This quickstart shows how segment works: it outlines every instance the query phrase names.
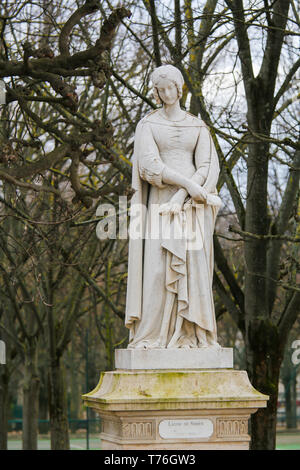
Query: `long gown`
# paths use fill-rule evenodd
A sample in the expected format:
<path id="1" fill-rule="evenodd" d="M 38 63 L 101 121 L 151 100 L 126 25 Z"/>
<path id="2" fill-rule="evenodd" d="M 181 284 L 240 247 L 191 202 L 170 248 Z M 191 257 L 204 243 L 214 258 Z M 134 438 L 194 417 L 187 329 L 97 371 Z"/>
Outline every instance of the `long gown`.
<path id="1" fill-rule="evenodd" d="M 216 185 L 219 173 L 218 160 L 212 140 L 207 128 L 201 120 L 187 113 L 183 120 L 175 122 L 167 120 L 159 111 L 154 111 L 140 121 L 136 130 L 134 158 L 133 186 L 137 193 L 132 205 L 142 201 L 147 207 L 144 217 L 143 241 L 140 250 L 134 248 L 134 240 L 129 246 L 129 265 L 126 310 L 126 325 L 130 330 L 129 348 L 192 348 L 216 344 L 216 324 L 212 291 L 213 263 L 213 231 L 220 200 L 216 194 Z M 168 216 L 160 215 L 158 225 L 157 212 L 152 210 L 169 201 L 179 187 L 163 184 L 162 173 L 165 165 L 200 184 L 209 192 L 208 203 L 197 204 L 189 198 L 180 214 Z M 192 229 L 197 235 L 197 245 L 189 246 L 186 237 Z M 184 237 L 175 236 L 176 226 L 186 229 Z"/>

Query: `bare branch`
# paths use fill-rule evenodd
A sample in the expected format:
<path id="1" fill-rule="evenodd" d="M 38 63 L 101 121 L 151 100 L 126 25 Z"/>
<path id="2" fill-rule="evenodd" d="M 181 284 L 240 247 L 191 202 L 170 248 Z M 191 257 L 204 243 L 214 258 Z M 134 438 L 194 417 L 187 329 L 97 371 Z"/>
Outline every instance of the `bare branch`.
<path id="1" fill-rule="evenodd" d="M 230 289 L 231 294 L 239 308 L 241 315 L 244 311 L 244 295 L 241 289 L 238 284 L 236 279 L 232 271 L 229 266 L 224 254 L 223 250 L 216 236 L 214 236 L 214 254 L 216 263 L 218 268 L 224 277 Z"/>
<path id="2" fill-rule="evenodd" d="M 297 292 L 296 290 L 289 299 L 284 309 L 278 322 L 278 326 L 280 335 L 283 341 L 286 341 L 288 335 L 294 323 L 299 316 L 300 294 L 300 288 Z"/>
<path id="3" fill-rule="evenodd" d="M 241 312 L 235 303 L 232 299 L 228 291 L 224 287 L 219 277 L 214 270 L 214 275 L 213 282 L 219 296 L 225 307 L 230 314 L 233 319 L 235 323 L 242 333 L 244 335 L 245 329 L 244 319 Z"/>

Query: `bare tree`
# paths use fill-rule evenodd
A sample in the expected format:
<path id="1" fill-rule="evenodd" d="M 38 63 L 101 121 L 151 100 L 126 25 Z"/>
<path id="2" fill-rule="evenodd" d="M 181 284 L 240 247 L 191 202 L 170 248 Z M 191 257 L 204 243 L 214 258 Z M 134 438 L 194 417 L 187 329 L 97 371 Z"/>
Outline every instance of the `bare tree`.
<path id="1" fill-rule="evenodd" d="M 109 147 L 112 141 L 113 127 L 99 112 L 95 112 L 95 103 L 100 107 L 99 93 L 105 86 L 111 74 L 109 57 L 117 27 L 123 19 L 130 16 L 130 12 L 122 7 L 115 9 L 104 21 L 98 14 L 94 23 L 98 36 L 84 48 L 84 28 L 88 23 L 86 17 L 99 12 L 100 4 L 95 0 L 88 0 L 73 13 L 71 3 L 67 5 L 54 2 L 46 7 L 45 2 L 39 8 L 35 3 L 25 2 L 17 5 L 8 1 L 1 3 L 1 35 L 0 77 L 5 80 L 7 95 L 6 103 L 11 111 L 12 117 L 7 128 L 8 132 L 2 136 L 3 145 L 0 157 L 0 179 L 18 187 L 29 188 L 35 191 L 47 191 L 60 195 L 59 189 L 41 183 L 46 170 L 57 169 L 69 181 L 76 198 L 89 208 L 94 198 L 118 190 L 108 183 L 104 189 L 103 182 L 97 176 L 97 168 L 106 161 L 128 175 L 128 170 Z M 85 114 L 86 91 L 91 86 L 95 89 L 94 93 L 88 93 L 92 99 L 93 111 Z M 37 30 L 30 32 L 30 18 L 43 15 L 44 21 Z M 93 174 L 93 184 L 82 184 L 82 180 Z M 40 117 L 41 108 L 48 111 L 48 120 Z M 69 18 L 65 17 L 66 6 L 71 9 Z M 40 184 L 33 182 L 36 175 L 40 175 Z M 23 28 L 16 28 L 15 24 L 19 22 L 20 16 Z M 120 184 L 119 190 L 124 190 L 124 185 Z M 60 19 L 63 26 L 57 25 Z M 47 36 L 50 40 L 46 46 Z"/>
<path id="2" fill-rule="evenodd" d="M 85 223 L 93 216 L 93 201 L 126 191 L 131 166 L 120 159 L 112 145 L 113 127 L 105 112 L 106 86 L 111 75 L 110 54 L 117 28 L 122 20 L 130 16 L 130 12 L 121 6 L 106 16 L 98 1 L 86 0 L 75 10 L 72 2 L 24 2 L 18 5 L 9 1 L 2 2 L 0 9 L 0 77 L 5 80 L 7 95 L 0 122 L 0 173 L 2 197 L 1 216 L 4 221 L 1 226 L 3 259 L 1 289 L 7 300 L 7 314 L 16 320 L 8 325 L 2 322 L 1 326 L 18 345 L 24 368 L 23 448 L 37 449 L 39 376 L 38 371 L 38 346 L 41 340 L 48 350 L 49 364 L 49 410 L 51 425 L 51 445 L 53 449 L 64 449 L 69 447 L 65 380 L 62 359 L 77 321 L 88 309 L 86 305 L 89 301 L 84 295 L 87 285 L 94 284 L 96 291 L 96 303 L 106 295 L 97 284 L 92 273 L 94 263 L 98 264 L 97 273 L 100 277 L 104 259 L 99 263 L 93 224 Z M 88 247 L 81 244 L 88 240 L 92 233 L 94 238 Z M 31 22 L 33 18 L 37 19 L 33 28 Z M 77 221 L 78 225 L 69 226 Z"/>
<path id="3" fill-rule="evenodd" d="M 144 108 L 150 105 L 148 94 L 149 71 L 153 66 L 170 62 L 181 69 L 186 85 L 181 104 L 203 119 L 210 128 L 218 152 L 221 168 L 219 187 L 225 206 L 219 217 L 230 217 L 229 234 L 217 233 L 215 237 L 215 256 L 216 266 L 214 284 L 219 297 L 241 331 L 245 342 L 248 373 L 253 384 L 260 391 L 270 396 L 267 408 L 259 411 L 252 417 L 252 449 L 271 449 L 275 447 L 276 423 L 279 372 L 287 337 L 299 313 L 300 290 L 295 275 L 290 275 L 291 271 L 282 269 L 282 265 L 293 265 L 295 248 L 299 242 L 297 206 L 298 208 L 300 165 L 299 138 L 295 116 L 295 102 L 299 97 L 295 77 L 300 64 L 294 41 L 299 37 L 299 19 L 294 1 L 255 2 L 207 0 L 199 3 L 188 0 L 182 2 L 154 2 L 146 0 L 134 4 L 132 20 L 122 39 L 137 46 L 145 62 L 139 82 L 143 81 L 144 89 L 139 88 L 137 78 L 133 75 L 135 60 L 129 61 L 123 70 L 113 71 L 113 79 L 133 97 L 144 98 Z M 242 273 L 237 274 L 236 267 L 225 254 L 221 236 L 234 245 L 242 243 L 244 262 Z M 276 170 L 281 182 L 276 185 L 273 178 Z"/>
<path id="4" fill-rule="evenodd" d="M 228 311 L 244 338 L 248 374 L 254 386 L 270 396 L 267 409 L 258 411 L 252 418 L 252 449 L 271 449 L 275 447 L 275 435 L 279 372 L 288 335 L 299 313 L 298 253 L 299 239 L 299 217 L 298 213 L 300 164 L 299 141 L 295 105 L 299 95 L 295 79 L 299 64 L 295 41 L 298 37 L 299 19 L 296 2 L 292 0 L 246 2 L 242 0 L 158 1 L 129 2 L 132 14 L 130 24 L 126 19 L 130 14 L 125 8 L 117 8 L 116 2 L 86 2 L 74 12 L 70 3 L 43 5 L 47 20 L 38 41 L 28 26 L 26 35 L 15 28 L 15 20 L 28 4 L 32 16 L 37 6 L 27 1 L 18 6 L 2 2 L 0 39 L 1 45 L 0 76 L 6 81 L 8 106 L 3 110 L 2 144 L 0 176 L 10 187 L 47 193 L 59 207 L 65 202 L 67 218 L 79 227 L 93 227 L 93 201 L 101 198 L 116 202 L 116 196 L 128 190 L 130 179 L 130 161 L 135 123 L 155 105 L 149 94 L 149 77 L 153 66 L 168 62 L 180 68 L 185 79 L 182 105 L 203 119 L 210 128 L 218 152 L 221 169 L 219 188 L 225 205 L 220 213 L 215 238 L 215 269 L 214 284 L 217 294 L 219 315 Z M 105 328 L 110 328 L 109 321 L 104 321 L 111 313 L 122 316 L 122 308 L 116 300 L 123 298 L 125 282 L 115 265 L 113 272 L 100 270 L 92 273 L 67 251 L 60 259 L 62 264 L 74 264 L 74 272 L 88 284 L 97 297 L 102 299 L 102 317 L 98 324 L 100 333 L 105 337 Z M 54 348 L 69 336 L 61 335 L 66 323 L 54 323 L 53 299 L 58 271 L 53 268 L 58 247 L 55 243 L 43 288 L 47 323 Z M 118 298 L 112 281 L 122 277 L 121 294 Z M 240 251 L 239 264 L 231 254 L 237 247 Z M 47 218 L 57 226 L 64 213 L 59 212 L 60 218 Z M 107 342 L 107 356 L 109 360 L 112 345 Z M 229 232 L 224 232 L 224 225 L 229 226 Z M 65 19 L 67 7 L 71 14 Z M 74 84 L 81 90 L 75 93 Z"/>

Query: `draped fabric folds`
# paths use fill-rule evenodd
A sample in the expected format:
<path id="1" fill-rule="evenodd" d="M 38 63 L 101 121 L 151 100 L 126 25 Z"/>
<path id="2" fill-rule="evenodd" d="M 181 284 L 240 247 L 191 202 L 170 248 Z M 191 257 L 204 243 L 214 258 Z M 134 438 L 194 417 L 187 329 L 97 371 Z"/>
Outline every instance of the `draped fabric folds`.
<path id="1" fill-rule="evenodd" d="M 131 216 L 129 246 L 128 273 L 125 325 L 130 329 L 129 347 L 135 348 L 172 347 L 200 347 L 205 333 L 216 342 L 216 325 L 212 292 L 213 264 L 213 232 L 217 213 L 221 203 L 216 191 L 219 169 L 218 159 L 212 139 L 206 125 L 199 119 L 187 113 L 184 120 L 174 123 L 163 118 L 158 111 L 154 111 L 140 121 L 136 129 L 133 162 L 132 185 L 134 192 L 131 202 Z M 170 200 L 178 188 L 163 183 L 162 172 L 166 165 L 176 171 L 192 179 L 205 188 L 208 194 L 207 203 L 199 204 L 188 198 L 182 211 L 174 215 L 160 215 L 153 218 L 153 208 L 158 208 Z"/>

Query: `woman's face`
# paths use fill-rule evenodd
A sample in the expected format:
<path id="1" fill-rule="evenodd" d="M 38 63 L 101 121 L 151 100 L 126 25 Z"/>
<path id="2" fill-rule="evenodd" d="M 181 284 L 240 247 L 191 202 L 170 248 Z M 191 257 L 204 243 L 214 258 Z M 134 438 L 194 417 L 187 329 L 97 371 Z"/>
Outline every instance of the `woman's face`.
<path id="1" fill-rule="evenodd" d="M 178 95 L 178 91 L 176 85 L 170 80 L 166 78 L 162 78 L 157 82 L 156 86 L 159 96 L 161 100 L 164 104 L 171 105 L 175 103 L 179 98 Z"/>

